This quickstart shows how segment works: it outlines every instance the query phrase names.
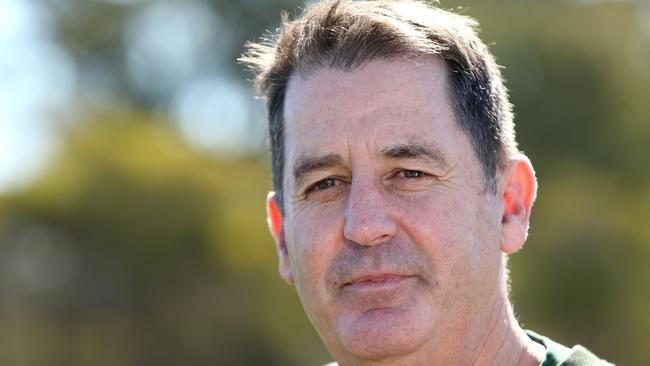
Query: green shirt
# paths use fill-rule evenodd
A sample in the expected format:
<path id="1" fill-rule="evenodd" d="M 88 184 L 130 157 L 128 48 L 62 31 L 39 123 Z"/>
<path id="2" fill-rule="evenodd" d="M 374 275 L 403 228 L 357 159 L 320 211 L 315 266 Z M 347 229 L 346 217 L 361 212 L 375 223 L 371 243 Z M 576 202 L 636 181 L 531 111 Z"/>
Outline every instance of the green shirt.
<path id="1" fill-rule="evenodd" d="M 612 364 L 600 359 L 584 347 L 577 345 L 572 348 L 571 349 L 553 341 L 532 331 L 528 330 L 525 332 L 532 340 L 542 345 L 546 348 L 546 355 L 544 360 L 540 366 L 613 366 Z"/>

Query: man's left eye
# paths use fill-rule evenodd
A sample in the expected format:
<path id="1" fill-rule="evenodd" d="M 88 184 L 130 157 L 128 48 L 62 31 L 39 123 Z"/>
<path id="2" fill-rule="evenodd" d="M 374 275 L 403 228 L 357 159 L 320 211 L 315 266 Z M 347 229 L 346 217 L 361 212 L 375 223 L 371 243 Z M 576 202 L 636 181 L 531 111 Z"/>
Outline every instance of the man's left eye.
<path id="1" fill-rule="evenodd" d="M 426 173 L 416 170 L 404 170 L 400 172 L 402 174 L 404 178 L 420 178 L 426 176 Z"/>

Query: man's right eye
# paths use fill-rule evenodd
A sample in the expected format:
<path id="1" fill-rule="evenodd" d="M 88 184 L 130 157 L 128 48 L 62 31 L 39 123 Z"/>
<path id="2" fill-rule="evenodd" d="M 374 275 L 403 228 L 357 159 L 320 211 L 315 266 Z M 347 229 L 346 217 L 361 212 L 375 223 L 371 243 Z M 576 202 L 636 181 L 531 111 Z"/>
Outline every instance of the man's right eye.
<path id="1" fill-rule="evenodd" d="M 344 192 L 344 188 L 347 182 L 345 178 L 333 176 L 323 179 L 312 184 L 307 187 L 303 194 L 303 199 L 322 202 L 333 200 L 340 196 Z"/>
<path id="2" fill-rule="evenodd" d="M 338 180 L 334 178 L 326 178 L 316 183 L 312 186 L 312 190 L 320 190 L 320 191 L 329 189 L 336 186 L 338 182 Z"/>

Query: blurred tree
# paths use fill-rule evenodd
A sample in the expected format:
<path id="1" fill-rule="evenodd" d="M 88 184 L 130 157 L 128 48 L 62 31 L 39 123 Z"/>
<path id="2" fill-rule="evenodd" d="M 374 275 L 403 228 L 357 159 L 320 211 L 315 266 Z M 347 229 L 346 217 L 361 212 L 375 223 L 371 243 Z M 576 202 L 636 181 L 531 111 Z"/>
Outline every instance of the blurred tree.
<path id="1" fill-rule="evenodd" d="M 4 271 L 1 284 L 4 295 L 0 304 L 0 319 L 9 326 L 0 331 L 0 339 L 15 337 L 9 344 L 20 345 L 0 352 L 0 364 L 39 364 L 45 360 L 57 360 L 66 365 L 108 364 L 137 365 L 207 365 L 222 360 L 244 364 L 300 364 L 304 359 L 304 348 L 294 352 L 280 351 L 276 339 L 298 340 L 313 332 L 302 318 L 286 321 L 280 317 L 288 310 L 299 311 L 299 305 L 286 286 L 275 280 L 275 254 L 264 224 L 263 202 L 268 185 L 268 172 L 264 160 L 253 156 L 231 161 L 223 161 L 194 153 L 164 121 L 154 121 L 145 114 L 114 111 L 111 115 L 81 124 L 69 131 L 63 153 L 43 179 L 21 193 L 3 200 L 3 230 L 0 239 Z M 31 352 L 32 337 L 38 340 L 39 352 Z"/>

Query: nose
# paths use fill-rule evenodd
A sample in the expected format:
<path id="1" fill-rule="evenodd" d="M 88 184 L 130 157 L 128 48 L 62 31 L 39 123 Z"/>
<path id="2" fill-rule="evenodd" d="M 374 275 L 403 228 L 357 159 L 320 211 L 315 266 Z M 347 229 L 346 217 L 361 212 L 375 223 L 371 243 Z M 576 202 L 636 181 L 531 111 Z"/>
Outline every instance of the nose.
<path id="1" fill-rule="evenodd" d="M 379 184 L 361 179 L 352 181 L 349 193 L 345 216 L 345 221 L 343 230 L 345 238 L 357 244 L 367 246 L 371 246 L 387 242 L 395 236 L 397 232 L 397 224 L 392 216 L 389 205 L 386 200 L 385 194 Z"/>

